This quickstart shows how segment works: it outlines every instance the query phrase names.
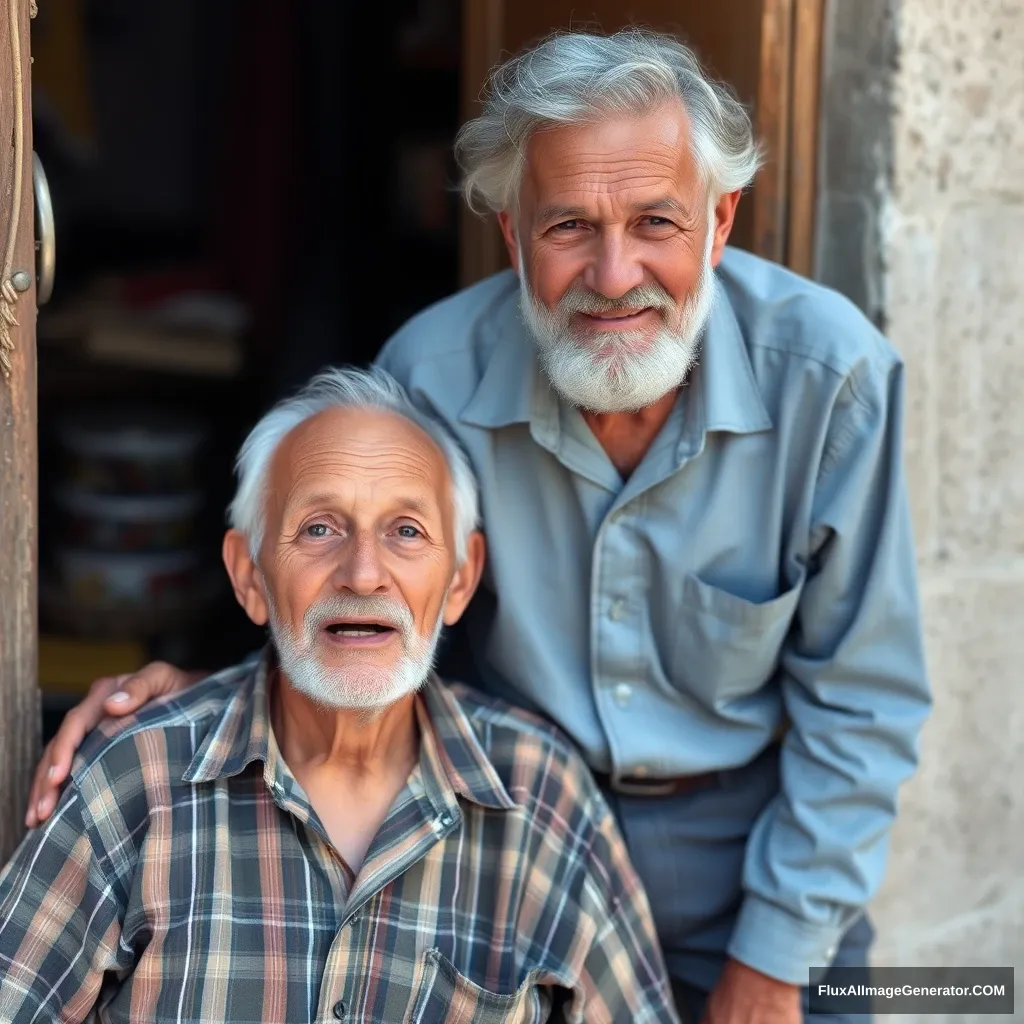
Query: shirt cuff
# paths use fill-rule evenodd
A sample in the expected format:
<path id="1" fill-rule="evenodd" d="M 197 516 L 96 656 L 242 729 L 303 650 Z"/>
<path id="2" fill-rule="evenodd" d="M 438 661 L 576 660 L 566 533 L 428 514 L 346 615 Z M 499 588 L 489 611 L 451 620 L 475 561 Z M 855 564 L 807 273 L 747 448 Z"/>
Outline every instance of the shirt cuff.
<path id="1" fill-rule="evenodd" d="M 764 974 L 790 984 L 805 986 L 810 984 L 810 969 L 830 966 L 836 954 L 842 935 L 841 927 L 811 924 L 774 904 L 748 893 L 740 910 L 727 951 L 730 957 Z"/>

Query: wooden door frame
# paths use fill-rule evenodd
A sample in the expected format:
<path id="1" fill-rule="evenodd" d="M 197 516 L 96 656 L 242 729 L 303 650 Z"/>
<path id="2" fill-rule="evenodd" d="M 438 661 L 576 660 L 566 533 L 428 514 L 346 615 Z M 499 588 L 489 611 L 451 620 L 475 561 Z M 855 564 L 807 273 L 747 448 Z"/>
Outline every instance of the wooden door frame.
<path id="1" fill-rule="evenodd" d="M 505 0 L 462 0 L 462 78 L 460 104 L 461 124 L 478 115 L 481 108 L 481 90 L 489 72 L 501 59 L 505 16 Z M 493 214 L 477 215 L 462 202 L 460 209 L 459 281 L 463 287 L 497 272 L 504 266 L 501 237 Z"/>
<path id="2" fill-rule="evenodd" d="M 826 0 L 795 0 L 793 17 L 788 154 L 788 197 L 785 264 L 797 273 L 810 277 L 817 276 L 816 253 L 816 216 L 818 195 L 823 45 Z"/>
<path id="3" fill-rule="evenodd" d="M 24 809 L 32 772 L 40 750 L 40 698 L 37 680 L 37 392 L 35 337 L 36 313 L 32 135 L 30 84 L 30 19 L 36 6 L 32 0 L 5 0 L 0 6 L 0 136 L 5 144 L 0 149 L 0 311 L 4 319 L 0 341 L 10 367 L 0 365 L 0 693 L 3 697 L 0 718 L 0 864 L 7 860 L 24 833 Z M 24 285 L 27 273 L 28 290 L 18 291 L 14 284 Z"/>
<path id="4" fill-rule="evenodd" d="M 819 100 L 824 0 L 763 0 L 761 34 L 761 85 L 753 116 L 756 135 L 765 142 L 769 155 L 755 182 L 756 193 L 744 201 L 754 201 L 754 252 L 805 275 L 814 275 Z M 480 112 L 480 89 L 488 71 L 501 59 L 506 0 L 463 0 L 462 34 L 463 74 L 461 113 L 463 122 Z M 466 286 L 504 267 L 503 245 L 493 216 L 479 216 L 461 207 L 459 270 L 460 285 Z M 768 87 L 777 80 L 779 89 Z"/>

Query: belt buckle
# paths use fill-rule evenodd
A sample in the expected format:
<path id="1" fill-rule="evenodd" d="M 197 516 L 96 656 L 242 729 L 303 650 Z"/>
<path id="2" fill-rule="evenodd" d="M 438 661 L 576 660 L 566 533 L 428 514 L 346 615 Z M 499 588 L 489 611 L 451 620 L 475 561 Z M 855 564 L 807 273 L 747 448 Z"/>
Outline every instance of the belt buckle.
<path id="1" fill-rule="evenodd" d="M 671 779 L 667 780 L 655 780 L 628 779 L 613 775 L 610 782 L 610 787 L 616 794 L 635 797 L 659 797 L 672 795 L 676 789 L 676 781 Z"/>

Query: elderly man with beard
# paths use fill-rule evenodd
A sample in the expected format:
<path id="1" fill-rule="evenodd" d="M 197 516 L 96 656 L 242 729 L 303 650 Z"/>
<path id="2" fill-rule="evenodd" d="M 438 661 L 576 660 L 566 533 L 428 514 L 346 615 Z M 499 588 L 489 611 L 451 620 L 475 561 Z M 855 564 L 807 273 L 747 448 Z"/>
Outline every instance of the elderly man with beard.
<path id="1" fill-rule="evenodd" d="M 236 597 L 254 623 L 269 624 L 273 642 L 259 660 L 221 673 L 163 706 L 154 705 L 97 733 L 83 751 L 51 821 L 28 836 L 0 879 L 0 1020 L 13 1024 L 40 1020 L 268 1024 L 316 1021 L 452 1024 L 516 1022 L 678 1022 L 649 907 L 610 811 L 582 760 L 548 723 L 442 684 L 430 671 L 441 628 L 458 620 L 477 584 L 484 560 L 473 474 L 455 442 L 409 404 L 400 387 L 381 371 L 332 371 L 258 422 L 239 454 L 239 482 L 222 554 Z"/>
<path id="2" fill-rule="evenodd" d="M 496 212 L 513 266 L 418 314 L 389 341 L 378 360 L 407 387 L 415 403 L 447 423 L 469 453 L 480 481 L 490 568 L 463 621 L 463 665 L 481 687 L 553 719 L 575 740 L 609 796 L 653 905 L 660 938 L 682 1007 L 711 1024 L 792 1024 L 802 1016 L 801 987 L 829 967 L 864 965 L 873 933 L 864 909 L 883 877 L 899 788 L 916 767 L 918 734 L 932 704 L 922 652 L 913 542 L 902 462 L 903 366 L 897 353 L 851 304 L 836 294 L 727 244 L 737 205 L 762 158 L 745 111 L 673 37 L 631 30 L 605 37 L 569 32 L 546 40 L 496 69 L 480 113 L 456 140 L 468 201 Z M 48 813 L 75 744 L 117 689 L 126 709 L 189 680 L 165 665 L 130 680 L 103 680 L 63 729 L 40 766 L 29 818 Z"/>

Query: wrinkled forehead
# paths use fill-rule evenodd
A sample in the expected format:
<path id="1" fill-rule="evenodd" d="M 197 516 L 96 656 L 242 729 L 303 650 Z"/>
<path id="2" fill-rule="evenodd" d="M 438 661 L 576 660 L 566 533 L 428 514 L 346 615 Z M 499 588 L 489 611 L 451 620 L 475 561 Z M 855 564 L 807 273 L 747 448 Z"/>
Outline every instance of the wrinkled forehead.
<path id="1" fill-rule="evenodd" d="M 270 474 L 272 500 L 281 508 L 318 497 L 368 507 L 398 502 L 413 502 L 427 513 L 440 514 L 448 505 L 449 483 L 446 461 L 435 441 L 417 425 L 396 414 L 375 409 L 337 409 L 318 413 L 290 432 L 276 451 Z"/>
<path id="2" fill-rule="evenodd" d="M 627 193 L 634 202 L 666 195 L 687 196 L 700 181 L 698 166 L 693 153 L 689 119 L 681 103 L 670 102 L 636 115 L 610 113 L 587 124 L 547 128 L 534 134 L 527 147 L 522 199 L 539 206 L 570 200 L 583 205 L 589 201 Z"/>

